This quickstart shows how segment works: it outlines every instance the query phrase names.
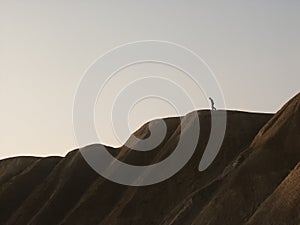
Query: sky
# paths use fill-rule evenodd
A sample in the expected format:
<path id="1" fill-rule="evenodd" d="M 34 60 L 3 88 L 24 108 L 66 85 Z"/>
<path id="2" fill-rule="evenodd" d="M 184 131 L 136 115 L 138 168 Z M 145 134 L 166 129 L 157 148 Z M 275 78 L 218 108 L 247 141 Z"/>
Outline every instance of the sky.
<path id="1" fill-rule="evenodd" d="M 223 92 L 227 109 L 263 112 L 276 112 L 287 101 L 300 91 L 300 70 L 300 2 L 296 0 L 208 1 L 67 1 L 29 1 L 0 0 L 0 96 L 0 159 L 21 155 L 45 156 L 50 155 L 64 155 L 69 151 L 78 147 L 73 133 L 72 114 L 74 98 L 80 81 L 88 67 L 101 55 L 115 47 L 126 43 L 142 40 L 161 40 L 177 43 L 190 49 L 202 57 L 214 72 Z M 131 132 L 152 118 L 176 115 L 174 108 L 158 99 L 147 99 L 130 111 L 129 124 Z M 116 146 L 122 144 L 114 135 L 105 111 L 106 105 L 98 103 L 96 107 L 95 119 L 100 142 L 106 144 Z M 134 66 L 121 71 L 118 75 L 138 77 L 142 73 L 156 74 L 161 73 L 168 77 L 177 74 L 179 81 L 184 74 L 166 66 L 151 64 Z M 208 101 L 200 92 L 195 110 L 209 107 Z M 118 91 L 122 82 L 111 83 L 109 90 Z M 182 80 L 192 94 L 197 95 L 192 86 Z"/>

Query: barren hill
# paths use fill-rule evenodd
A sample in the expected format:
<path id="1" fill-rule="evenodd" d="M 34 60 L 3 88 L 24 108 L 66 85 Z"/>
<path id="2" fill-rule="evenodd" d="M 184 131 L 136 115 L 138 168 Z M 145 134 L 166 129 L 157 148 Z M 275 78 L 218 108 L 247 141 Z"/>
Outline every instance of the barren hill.
<path id="1" fill-rule="evenodd" d="M 94 225 L 192 225 L 215 225 L 224 224 L 237 225 L 276 224 L 300 225 L 299 208 L 300 201 L 299 170 L 300 152 L 300 93 L 291 100 L 275 115 L 232 111 L 227 112 L 227 125 L 225 137 L 222 147 L 217 157 L 211 166 L 203 172 L 198 172 L 198 166 L 209 137 L 211 125 L 211 111 L 197 111 L 201 125 L 199 142 L 193 156 L 183 169 L 166 181 L 146 187 L 130 187 L 114 183 L 103 178 L 91 169 L 82 157 L 79 150 L 74 150 L 64 157 L 49 157 L 45 158 L 21 157 L 7 159 L 0 161 L 0 224 L 21 225 L 27 224 L 34 225 L 81 224 Z M 112 155 L 122 161 L 136 165 L 145 165 L 160 161 L 167 157 L 175 148 L 181 128 L 179 118 L 166 118 L 167 135 L 161 144 L 154 150 L 147 152 L 139 152 L 124 146 L 118 149 L 109 148 Z M 134 134 L 141 138 L 149 135 L 149 128 L 147 123 Z M 86 150 L 92 147 L 88 146 Z"/>

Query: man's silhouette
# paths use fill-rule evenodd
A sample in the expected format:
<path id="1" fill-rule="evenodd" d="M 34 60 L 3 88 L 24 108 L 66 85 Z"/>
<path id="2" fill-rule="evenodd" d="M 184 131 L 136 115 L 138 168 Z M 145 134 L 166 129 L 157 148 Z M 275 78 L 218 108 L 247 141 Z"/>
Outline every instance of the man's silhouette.
<path id="1" fill-rule="evenodd" d="M 211 102 L 211 104 L 212 110 L 216 110 L 215 106 L 213 105 L 215 105 L 214 101 L 210 96 L 209 99 Z"/>

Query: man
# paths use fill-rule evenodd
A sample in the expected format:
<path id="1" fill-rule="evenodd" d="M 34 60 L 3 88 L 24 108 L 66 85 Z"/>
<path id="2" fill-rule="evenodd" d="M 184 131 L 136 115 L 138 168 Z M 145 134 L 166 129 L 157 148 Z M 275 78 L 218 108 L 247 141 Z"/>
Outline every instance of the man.
<path id="1" fill-rule="evenodd" d="M 212 110 L 216 110 L 215 106 L 213 105 L 215 105 L 214 101 L 210 96 L 209 99 L 211 102 L 211 104 Z"/>

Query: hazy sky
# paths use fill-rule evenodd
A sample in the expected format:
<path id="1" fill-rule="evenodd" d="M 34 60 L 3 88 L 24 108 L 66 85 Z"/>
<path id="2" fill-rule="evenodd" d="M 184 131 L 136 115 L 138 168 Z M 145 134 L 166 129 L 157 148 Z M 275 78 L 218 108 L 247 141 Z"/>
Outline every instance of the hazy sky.
<path id="1" fill-rule="evenodd" d="M 300 1 L 294 0 L 208 1 L 66 1 L 24 1 L 0 0 L 0 125 L 0 159 L 17 155 L 62 155 L 77 147 L 73 133 L 72 118 L 72 108 L 75 93 L 83 73 L 96 58 L 114 47 L 129 42 L 147 39 L 171 41 L 185 46 L 191 49 L 203 58 L 213 70 L 223 90 L 227 108 L 233 109 L 268 112 L 275 112 L 289 99 L 299 91 L 300 77 Z M 130 121 L 132 129 L 152 117 L 175 114 L 174 109 L 158 101 L 148 100 L 133 109 Z M 97 127 L 103 135 L 101 139 L 103 143 L 116 145 L 117 141 L 112 135 L 106 120 L 101 119 L 101 109 L 104 105 L 97 105 Z M 161 70 L 165 74 L 173 74 L 171 69 L 147 65 L 134 68 L 136 73 Z M 208 104 L 200 95 L 198 108 L 207 108 Z M 156 109 L 153 105 L 159 105 Z"/>

